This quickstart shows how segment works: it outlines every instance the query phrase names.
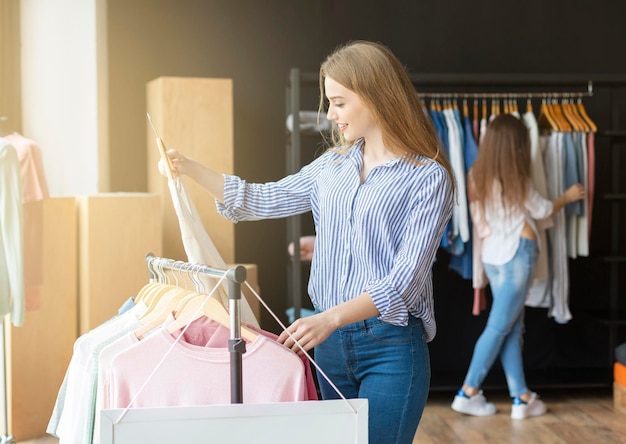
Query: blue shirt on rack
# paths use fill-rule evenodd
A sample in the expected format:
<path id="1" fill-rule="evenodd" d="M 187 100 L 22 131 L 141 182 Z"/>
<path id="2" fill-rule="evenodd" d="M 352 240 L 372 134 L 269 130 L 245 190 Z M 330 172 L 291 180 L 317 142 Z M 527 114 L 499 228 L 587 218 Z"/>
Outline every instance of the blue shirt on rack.
<path id="1" fill-rule="evenodd" d="M 314 307 L 323 311 L 353 298 L 366 291 L 371 295 L 383 321 L 396 325 L 407 325 L 409 314 L 422 319 L 428 341 L 433 340 L 436 330 L 432 283 L 432 267 L 444 228 L 451 215 L 453 202 L 452 179 L 444 168 L 437 162 L 421 157 L 414 162 L 406 158 L 396 158 L 373 169 L 365 182 L 361 184 L 362 144 L 360 140 L 344 154 L 329 150 L 296 173 L 277 181 L 263 184 L 249 183 L 235 176 L 225 174 L 224 203 L 217 202 L 218 212 L 233 222 L 285 217 L 312 211 L 316 232 L 316 238 L 308 289 Z"/>

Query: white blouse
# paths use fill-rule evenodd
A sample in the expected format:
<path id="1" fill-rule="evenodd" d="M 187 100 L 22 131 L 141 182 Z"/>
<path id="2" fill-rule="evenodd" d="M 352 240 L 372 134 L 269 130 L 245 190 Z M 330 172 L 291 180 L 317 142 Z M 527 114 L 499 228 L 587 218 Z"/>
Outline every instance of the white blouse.
<path id="1" fill-rule="evenodd" d="M 502 206 L 496 203 L 485 208 L 484 217 L 490 233 L 483 241 L 481 258 L 483 263 L 501 265 L 510 261 L 514 256 L 518 248 L 522 231 L 527 221 L 539 239 L 535 222 L 551 215 L 553 208 L 552 201 L 542 197 L 529 182 L 529 190 L 524 210 L 512 209 L 507 214 Z M 500 185 L 496 183 L 494 187 L 494 195 L 500 195 Z"/>

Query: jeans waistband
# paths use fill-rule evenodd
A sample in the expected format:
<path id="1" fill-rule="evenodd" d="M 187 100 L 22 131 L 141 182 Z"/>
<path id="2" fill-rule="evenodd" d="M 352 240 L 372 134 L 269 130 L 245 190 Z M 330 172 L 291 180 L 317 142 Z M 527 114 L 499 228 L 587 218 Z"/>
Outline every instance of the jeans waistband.
<path id="1" fill-rule="evenodd" d="M 372 317 L 367 319 L 343 326 L 336 330 L 343 331 L 355 331 L 366 330 L 373 327 L 381 325 L 392 325 L 382 320 L 377 317 Z M 409 315 L 408 326 L 411 326 L 422 322 L 420 318 Z"/>

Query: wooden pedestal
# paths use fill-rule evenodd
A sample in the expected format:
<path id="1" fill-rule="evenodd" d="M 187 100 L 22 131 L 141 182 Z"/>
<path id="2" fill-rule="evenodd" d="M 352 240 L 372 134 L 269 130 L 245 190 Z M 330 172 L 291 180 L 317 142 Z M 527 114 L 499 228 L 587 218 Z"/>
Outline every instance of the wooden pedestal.
<path id="1" fill-rule="evenodd" d="M 147 193 L 104 193 L 95 195 L 77 197 L 79 216 L 79 335 L 82 335 L 117 314 L 120 307 L 128 298 L 134 296 L 149 280 L 145 257 L 148 252 L 161 256 L 162 243 L 161 200 L 159 195 Z"/>
<path id="2" fill-rule="evenodd" d="M 41 256 L 33 257 L 25 250 L 24 261 L 41 261 L 41 283 L 35 303 L 28 304 L 23 326 L 17 328 L 5 323 L 6 341 L 8 406 L 9 431 L 18 442 L 44 436 L 63 378 L 72 355 L 72 349 L 77 333 L 77 224 L 75 199 L 71 197 L 55 197 L 32 203 L 34 212 L 40 214 L 43 222 Z"/>

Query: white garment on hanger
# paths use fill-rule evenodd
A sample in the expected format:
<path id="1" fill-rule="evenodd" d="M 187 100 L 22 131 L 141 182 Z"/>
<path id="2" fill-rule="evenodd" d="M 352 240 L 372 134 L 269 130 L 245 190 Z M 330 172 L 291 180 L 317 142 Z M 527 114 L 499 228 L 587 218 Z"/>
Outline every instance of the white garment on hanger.
<path id="1" fill-rule="evenodd" d="M 185 186 L 183 179 L 180 175 L 177 179 L 167 180 L 174 208 L 178 218 L 184 248 L 190 263 L 195 264 L 202 264 L 221 269 L 225 269 L 226 265 L 203 225 L 200 217 Z M 259 328 L 259 323 L 245 297 L 242 293 L 241 298 L 241 321 Z M 226 288 L 227 282 L 225 279 L 216 294 L 227 310 L 229 306 L 229 297 Z M 210 293 L 218 280 L 204 275 L 199 278 L 206 279 L 206 293 Z"/>
<path id="2" fill-rule="evenodd" d="M 75 341 L 72 357 L 63 382 L 58 394 L 53 413 L 47 428 L 47 433 L 59 438 L 59 444 L 93 443 L 93 422 L 96 412 L 96 401 L 98 382 L 98 359 L 100 351 L 105 347 L 120 337 L 133 332 L 140 324 L 138 318 L 142 315 L 146 308 L 145 304 L 140 303 L 122 314 L 102 324 L 82 335 Z"/>

